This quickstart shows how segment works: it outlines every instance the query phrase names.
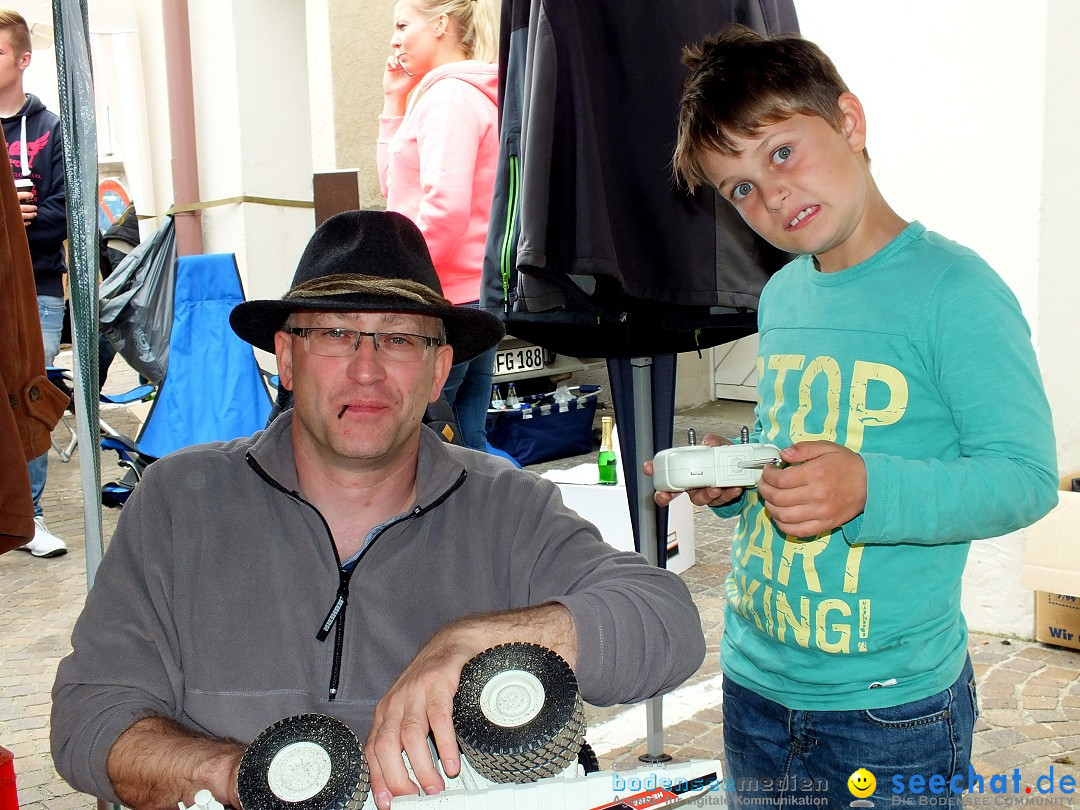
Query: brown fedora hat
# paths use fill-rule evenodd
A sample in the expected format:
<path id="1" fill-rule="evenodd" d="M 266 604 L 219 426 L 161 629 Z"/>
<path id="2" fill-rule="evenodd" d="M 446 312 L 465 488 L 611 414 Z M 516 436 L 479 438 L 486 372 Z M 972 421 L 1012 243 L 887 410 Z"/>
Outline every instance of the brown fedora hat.
<path id="1" fill-rule="evenodd" d="M 314 233 L 300 259 L 289 291 L 279 300 L 253 300 L 236 305 L 229 317 L 234 333 L 256 347 L 273 353 L 275 333 L 281 329 L 290 313 L 298 310 L 414 313 L 440 318 L 445 325 L 448 343 L 454 348 L 454 363 L 470 360 L 498 343 L 505 331 L 500 319 L 479 309 L 453 306 L 444 296 L 423 235 L 410 219 L 395 212 L 358 210 L 341 213 L 326 220 Z"/>

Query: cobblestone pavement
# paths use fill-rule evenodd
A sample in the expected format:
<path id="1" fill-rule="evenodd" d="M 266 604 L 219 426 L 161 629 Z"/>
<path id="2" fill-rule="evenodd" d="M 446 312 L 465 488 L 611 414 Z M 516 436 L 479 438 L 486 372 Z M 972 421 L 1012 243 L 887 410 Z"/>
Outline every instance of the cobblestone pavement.
<path id="1" fill-rule="evenodd" d="M 49 753 L 49 694 L 57 663 L 69 650 L 69 633 L 85 597 L 85 559 L 78 451 L 69 463 L 63 463 L 52 453 L 44 505 L 49 527 L 68 542 L 70 553 L 51 560 L 36 559 L 21 551 L 0 555 L 0 744 L 14 752 L 18 792 L 22 810 L 72 810 L 97 806 L 90 797 L 76 793 L 55 774 Z M 1056 785 L 1067 774 L 1080 782 L 1080 653 L 1026 640 L 972 634 L 970 649 L 978 681 L 982 711 L 974 741 L 974 767 L 982 775 L 1021 773 L 1022 787 L 1053 771 Z M 722 715 L 717 697 L 704 709 L 700 690 L 710 688 L 719 676 L 719 645 L 723 622 L 723 583 L 729 569 L 731 523 L 719 521 L 706 510 L 695 511 L 697 563 L 683 575 L 700 610 L 709 648 L 705 664 L 689 682 L 664 700 L 664 715 L 678 721 L 665 723 L 664 750 L 677 760 L 720 757 L 722 750 Z M 719 402 L 676 416 L 676 437 L 684 435 L 686 426 L 733 435 L 753 417 L 746 403 Z M 621 735 L 600 752 L 601 765 L 625 769 L 639 766 L 638 755 L 645 752 L 645 725 L 623 725 Z M 589 709 L 590 729 L 610 728 L 624 708 Z M 105 415 L 116 428 L 134 433 L 136 424 L 131 414 L 120 412 Z M 120 475 L 112 458 L 102 457 L 103 481 Z M 131 380 L 121 373 L 110 377 L 109 390 L 122 390 Z M 103 510 L 106 538 L 115 526 L 116 511 Z M 571 466 L 590 457 L 581 457 L 538 467 Z M 969 804 L 1007 797 L 970 797 Z M 1071 797 L 1058 806 L 1074 806 Z M 55 435 L 66 438 L 62 426 Z"/>

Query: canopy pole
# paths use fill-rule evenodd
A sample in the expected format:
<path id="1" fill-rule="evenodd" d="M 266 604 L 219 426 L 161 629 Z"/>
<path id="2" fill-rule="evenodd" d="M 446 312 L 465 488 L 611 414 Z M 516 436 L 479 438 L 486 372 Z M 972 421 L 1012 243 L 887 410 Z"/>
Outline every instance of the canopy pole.
<path id="1" fill-rule="evenodd" d="M 637 495 L 635 507 L 639 537 L 639 549 L 650 565 L 657 566 L 661 563 L 660 546 L 656 529 L 656 505 L 653 499 L 653 488 L 651 480 L 643 471 L 640 461 L 654 457 L 652 383 L 652 371 L 653 361 L 651 357 L 640 357 L 630 359 L 634 408 L 634 439 L 638 463 L 633 473 L 637 481 Z M 646 699 L 646 753 L 638 757 L 644 763 L 659 763 L 672 760 L 663 750 L 662 696 Z M 666 556 L 666 537 L 663 550 Z"/>

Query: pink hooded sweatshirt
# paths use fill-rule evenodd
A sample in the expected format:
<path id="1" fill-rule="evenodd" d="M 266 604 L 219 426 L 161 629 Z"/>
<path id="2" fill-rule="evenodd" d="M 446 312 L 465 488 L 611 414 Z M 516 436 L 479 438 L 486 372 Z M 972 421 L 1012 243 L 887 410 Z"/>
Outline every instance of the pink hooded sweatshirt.
<path id="1" fill-rule="evenodd" d="M 429 72 L 414 90 L 404 117 L 381 116 L 377 155 L 380 184 L 389 209 L 412 218 L 424 235 L 446 297 L 455 305 L 478 300 L 499 144 L 497 101 L 497 65 L 469 60 L 448 63 Z"/>

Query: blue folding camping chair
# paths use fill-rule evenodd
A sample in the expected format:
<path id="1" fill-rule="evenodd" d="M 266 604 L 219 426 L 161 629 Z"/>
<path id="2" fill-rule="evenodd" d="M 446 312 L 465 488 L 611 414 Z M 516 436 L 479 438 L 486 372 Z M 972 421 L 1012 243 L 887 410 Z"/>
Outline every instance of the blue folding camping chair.
<path id="1" fill-rule="evenodd" d="M 145 421 L 134 443 L 117 436 L 104 436 L 101 447 L 116 452 L 121 466 L 127 468 L 122 480 L 104 485 L 101 500 L 105 506 L 122 506 L 148 464 L 166 454 L 191 445 L 246 436 L 264 427 L 271 409 L 271 397 L 251 346 L 236 336 L 227 322 L 232 309 L 245 299 L 235 257 L 231 254 L 211 254 L 178 258 L 175 287 L 173 324 L 170 338 L 168 368 Z"/>
<path id="2" fill-rule="evenodd" d="M 117 394 L 99 393 L 99 426 L 103 439 L 109 436 L 124 437 L 119 431 L 107 422 L 105 417 L 108 410 L 125 409 L 136 403 L 150 400 L 158 386 L 147 383 L 139 385 L 128 391 Z M 66 463 L 70 460 L 78 444 L 78 434 L 73 420 L 74 404 L 70 404 L 61 417 L 60 422 L 69 432 L 66 440 L 59 439 L 54 431 L 52 438 L 52 447 L 61 461 Z M 48 380 L 67 394 L 69 398 L 73 398 L 73 379 L 71 370 L 61 366 L 46 366 Z"/>

